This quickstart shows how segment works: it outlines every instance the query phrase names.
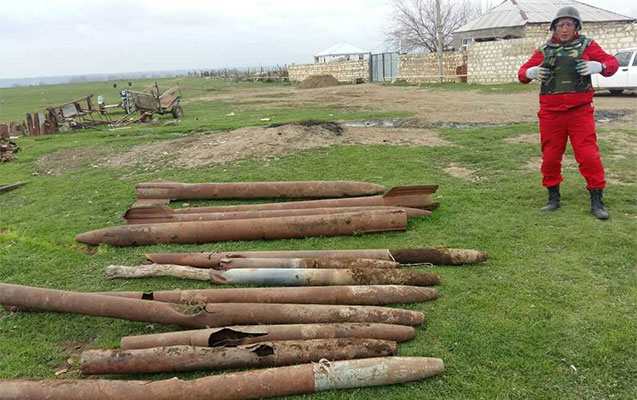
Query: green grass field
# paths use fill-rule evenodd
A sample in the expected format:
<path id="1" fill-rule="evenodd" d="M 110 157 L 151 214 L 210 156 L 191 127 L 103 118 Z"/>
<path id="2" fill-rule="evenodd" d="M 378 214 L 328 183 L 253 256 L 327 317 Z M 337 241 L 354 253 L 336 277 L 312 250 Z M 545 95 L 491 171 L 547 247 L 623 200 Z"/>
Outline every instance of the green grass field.
<path id="1" fill-rule="evenodd" d="M 605 199 L 612 215 L 606 223 L 589 216 L 588 194 L 575 167 L 566 169 L 562 210 L 546 216 L 537 210 L 546 201 L 538 173 L 525 165 L 540 154 L 536 144 L 509 144 L 505 139 L 535 131 L 535 125 L 525 124 L 469 129 L 438 129 L 439 134 L 454 145 L 445 147 L 341 146 L 292 154 L 263 165 L 253 160 L 194 169 L 165 168 L 147 171 L 143 167 L 111 169 L 80 162 L 58 175 L 46 175 L 38 166 L 38 159 L 66 148 L 108 156 L 140 144 L 180 137 L 195 132 L 214 132 L 259 124 L 264 115 L 276 122 L 312 119 L 333 120 L 403 116 L 366 111 L 295 107 L 265 109 L 244 105 L 241 114 L 232 120 L 223 116 L 236 109 L 230 101 L 200 101 L 188 102 L 182 123 L 175 126 L 137 127 L 115 131 L 100 129 L 18 140 L 22 149 L 16 162 L 0 164 L 0 184 L 28 180 L 26 187 L 0 195 L 0 282 L 85 291 L 203 288 L 208 284 L 168 279 L 106 281 L 102 270 L 109 264 L 139 264 L 145 252 L 268 249 L 390 248 L 442 246 L 487 250 L 490 261 L 478 266 L 430 268 L 443 276 L 442 297 L 433 303 L 404 306 L 427 313 L 427 324 L 419 329 L 416 340 L 400 345 L 400 355 L 441 357 L 446 362 L 446 372 L 440 377 L 408 385 L 324 393 L 311 397 L 318 399 L 382 398 L 387 399 L 629 399 L 637 398 L 637 199 L 634 157 L 605 157 L 606 168 L 626 183 L 610 186 Z M 390 186 L 408 184 L 439 184 L 440 208 L 429 218 L 412 220 L 406 232 L 335 238 L 224 243 L 199 246 L 158 245 L 135 248 L 100 247 L 92 250 L 73 241 L 76 233 L 122 223 L 121 215 L 134 200 L 134 183 L 156 179 L 192 182 L 278 180 L 363 180 Z M 121 336 L 166 331 L 171 327 L 90 317 L 44 313 L 11 313 L 0 311 L 0 378 L 51 378 L 81 348 L 116 347 Z M 0 90 L 0 121 L 21 118 L 25 112 L 92 92 L 105 95 L 109 102 L 117 101 L 118 91 L 109 84 L 86 84 Z M 180 79 L 186 100 L 206 92 L 228 92 L 243 88 L 259 91 L 279 85 L 264 83 L 233 83 Z M 480 179 L 469 181 L 451 176 L 443 170 L 452 163 L 473 170 Z M 602 141 L 603 155 L 621 151 L 621 143 Z M 637 141 L 637 129 L 626 128 L 623 133 Z M 75 367 L 61 377 L 79 377 Z M 177 374 L 186 379 L 205 374 Z M 136 88 L 151 82 L 135 82 Z M 173 81 L 162 81 L 167 88 Z"/>

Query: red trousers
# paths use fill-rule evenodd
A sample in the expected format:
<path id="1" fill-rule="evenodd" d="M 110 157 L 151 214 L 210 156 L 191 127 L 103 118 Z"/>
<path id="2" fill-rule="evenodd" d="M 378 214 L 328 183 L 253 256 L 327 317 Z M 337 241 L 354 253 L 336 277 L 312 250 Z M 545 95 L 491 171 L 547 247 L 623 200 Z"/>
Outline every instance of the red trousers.
<path id="1" fill-rule="evenodd" d="M 600 155 L 595 127 L 594 112 L 592 105 L 587 104 L 563 111 L 552 111 L 542 110 L 538 113 L 540 130 L 542 157 L 541 171 L 543 176 L 543 186 L 550 187 L 558 185 L 564 180 L 561 173 L 562 159 L 566 148 L 567 140 L 570 140 L 581 175 L 586 179 L 588 189 L 604 189 L 606 185 L 604 169 Z"/>

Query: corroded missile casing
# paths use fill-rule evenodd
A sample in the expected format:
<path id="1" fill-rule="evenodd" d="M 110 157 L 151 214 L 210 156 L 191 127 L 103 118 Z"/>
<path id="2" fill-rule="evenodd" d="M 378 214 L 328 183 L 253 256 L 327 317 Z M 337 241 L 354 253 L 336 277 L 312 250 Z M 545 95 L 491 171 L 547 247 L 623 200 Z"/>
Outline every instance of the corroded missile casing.
<path id="1" fill-rule="evenodd" d="M 182 345 L 204 347 L 228 347 L 258 343 L 266 341 L 278 341 L 347 338 L 366 338 L 402 342 L 415 338 L 415 327 L 400 325 L 376 323 L 339 323 L 337 324 L 298 324 L 276 325 L 240 326 L 172 332 L 122 337 L 120 345 L 121 349 L 138 349 Z"/>
<path id="2" fill-rule="evenodd" d="M 344 285 L 398 285 L 429 286 L 440 284 L 440 278 L 436 273 L 423 272 L 401 269 L 379 269 L 369 268 L 347 269 L 300 269 L 288 268 L 284 269 L 264 268 L 252 269 L 248 268 L 230 269 L 223 271 L 182 266 L 159 264 L 151 264 L 134 267 L 112 265 L 106 268 L 105 274 L 109 279 L 122 278 L 126 279 L 168 276 L 186 279 L 201 280 L 211 280 L 213 284 L 243 284 L 273 286 L 321 286 Z"/>
<path id="3" fill-rule="evenodd" d="M 234 325 L 268 324 L 323 323 L 358 322 L 385 323 L 414 326 L 424 323 L 424 316 L 421 312 L 383 307 L 357 306 L 238 303 L 221 303 L 191 306 L 125 298 L 91 293 L 83 293 L 37 288 L 7 284 L 0 284 L 0 304 L 14 306 L 28 310 L 60 312 L 124 319 L 134 321 L 150 322 L 196 328 L 214 327 Z"/>
<path id="4" fill-rule="evenodd" d="M 373 183 L 349 181 L 289 181 L 285 182 L 243 182 L 221 183 L 189 183 L 167 182 L 153 182 L 136 184 L 136 194 L 139 199 L 166 199 L 177 200 L 200 199 L 248 199 L 271 198 L 330 198 L 364 196 L 379 194 L 385 191 L 384 187 Z"/>
<path id="5" fill-rule="evenodd" d="M 103 243 L 119 246 L 177 243 L 208 243 L 220 241 L 278 239 L 301 238 L 319 236 L 336 236 L 389 231 L 406 230 L 407 216 L 404 211 L 372 211 L 370 212 L 290 217 L 236 220 L 129 225 L 106 228 L 77 235 L 76 240 L 88 244 L 95 245 Z"/>
<path id="6" fill-rule="evenodd" d="M 414 249 L 400 249 L 396 250 L 382 249 L 338 250 L 304 250 L 282 251 L 248 251 L 226 252 L 178 253 L 157 253 L 145 254 L 150 261 L 159 264 L 165 264 L 182 265 L 203 268 L 216 268 L 220 267 L 221 260 L 228 258 L 327 258 L 331 259 L 342 258 L 363 258 L 395 261 L 401 264 L 420 264 L 451 265 L 472 264 L 482 262 L 487 259 L 487 254 L 481 251 L 465 249 L 433 248 L 418 248 Z"/>
<path id="7" fill-rule="evenodd" d="M 211 213 L 271 210 L 308 209 L 321 208 L 350 207 L 376 207 L 380 206 L 391 207 L 402 207 L 431 210 L 438 208 L 438 203 L 433 201 L 433 195 L 437 190 L 439 186 L 422 186 L 404 186 L 392 188 L 383 195 L 333 199 L 295 201 L 228 206 L 183 208 L 174 210 L 174 214 Z M 165 206 L 169 201 L 162 199 L 142 199 L 133 205 L 126 215 L 131 218 L 137 218 L 158 213 L 157 207 Z"/>
<path id="8" fill-rule="evenodd" d="M 179 400 L 183 399 L 196 400 L 243 400 L 312 393 L 320 391 L 405 383 L 423 379 L 442 373 L 445 365 L 441 359 L 420 357 L 382 357 L 366 359 L 315 363 L 225 374 L 184 381 L 176 378 L 159 381 L 87 380 L 43 380 L 39 381 L 7 380 L 0 383 L 0 398 L 4 400 L 87 400 Z"/>
<path id="9" fill-rule="evenodd" d="M 380 306 L 394 304 L 402 304 L 419 303 L 436 299 L 438 295 L 437 289 L 430 287 L 423 287 L 396 285 L 374 285 L 372 286 L 330 286 L 296 287 L 248 288 L 229 288 L 190 290 L 181 290 L 138 292 L 106 292 L 100 294 L 158 301 L 170 303 L 193 304 L 222 303 L 270 303 L 293 304 L 323 304 L 346 305 L 371 305 Z"/>
<path id="10" fill-rule="evenodd" d="M 153 253 L 144 255 L 152 262 L 159 264 L 166 264 L 190 266 L 202 268 L 216 268 L 220 267 L 221 260 L 231 258 L 327 258 L 332 259 L 339 258 L 345 258 L 347 259 L 356 258 L 379 259 L 392 261 L 393 259 L 389 250 L 383 249 L 376 250 L 302 250 L 280 251 L 253 251 L 219 252 L 183 253 Z"/>
<path id="11" fill-rule="evenodd" d="M 232 269 L 225 271 L 209 270 L 213 282 L 220 284 L 247 284 L 277 286 L 318 286 L 341 285 L 399 285 L 430 286 L 440 284 L 440 277 L 434 273 L 392 269 Z"/>
<path id="12" fill-rule="evenodd" d="M 122 217 L 130 224 L 142 224 L 199 221 L 213 221 L 247 219 L 276 218 L 283 217 L 317 215 L 328 215 L 340 213 L 380 211 L 403 211 L 407 213 L 408 218 L 432 215 L 432 211 L 413 208 L 401 207 L 386 207 L 384 206 L 325 208 L 289 209 L 277 210 L 264 210 L 229 212 L 193 213 L 181 213 L 177 210 L 163 206 L 142 209 L 136 208 L 129 209 Z"/>
<path id="13" fill-rule="evenodd" d="M 393 261 L 375 259 L 353 258 L 349 259 L 345 258 L 338 259 L 322 258 L 229 258 L 220 260 L 220 270 L 255 268 L 271 268 L 280 269 L 285 268 L 308 269 L 337 269 L 382 268 L 399 268 L 400 264 Z"/>
<path id="14" fill-rule="evenodd" d="M 274 367 L 318 362 L 323 359 L 333 361 L 388 356 L 395 355 L 397 351 L 396 342 L 374 339 L 351 338 L 347 339 L 322 339 L 295 341 L 259 342 L 261 343 L 231 347 L 200 347 L 179 345 L 175 346 L 128 350 L 89 350 L 82 353 L 80 363 L 80 370 L 84 375 L 178 372 L 184 371 Z"/>

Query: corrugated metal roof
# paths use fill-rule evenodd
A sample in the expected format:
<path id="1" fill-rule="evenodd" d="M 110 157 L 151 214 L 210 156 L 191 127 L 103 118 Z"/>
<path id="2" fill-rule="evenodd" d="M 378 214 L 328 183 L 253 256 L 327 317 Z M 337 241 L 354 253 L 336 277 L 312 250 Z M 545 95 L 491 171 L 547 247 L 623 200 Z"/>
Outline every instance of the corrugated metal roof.
<path id="1" fill-rule="evenodd" d="M 622 15 L 577 1 L 571 0 L 506 0 L 490 10 L 484 15 L 468 23 L 454 32 L 463 32 L 497 28 L 522 26 L 528 23 L 550 23 L 559 9 L 565 6 L 573 6 L 577 8 L 584 23 L 589 22 L 635 21 L 634 18 Z"/>
<path id="2" fill-rule="evenodd" d="M 338 56 L 360 54 L 365 54 L 370 51 L 363 50 L 352 45 L 345 43 L 340 43 L 329 48 L 315 55 L 316 57 L 329 56 Z"/>

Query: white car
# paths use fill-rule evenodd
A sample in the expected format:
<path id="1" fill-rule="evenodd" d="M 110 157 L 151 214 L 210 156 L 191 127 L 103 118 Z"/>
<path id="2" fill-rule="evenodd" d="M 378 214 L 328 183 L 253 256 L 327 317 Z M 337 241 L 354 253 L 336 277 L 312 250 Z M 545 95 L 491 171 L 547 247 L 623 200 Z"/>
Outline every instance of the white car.
<path id="1" fill-rule="evenodd" d="M 615 55 L 619 63 L 619 69 L 612 77 L 605 77 L 600 74 L 596 74 L 592 76 L 592 83 L 595 90 L 608 90 L 612 94 L 620 94 L 625 90 L 637 90 L 637 48 L 630 48 L 619 50 Z"/>

